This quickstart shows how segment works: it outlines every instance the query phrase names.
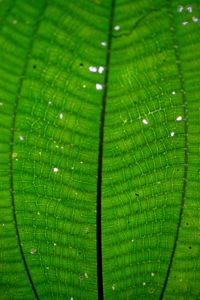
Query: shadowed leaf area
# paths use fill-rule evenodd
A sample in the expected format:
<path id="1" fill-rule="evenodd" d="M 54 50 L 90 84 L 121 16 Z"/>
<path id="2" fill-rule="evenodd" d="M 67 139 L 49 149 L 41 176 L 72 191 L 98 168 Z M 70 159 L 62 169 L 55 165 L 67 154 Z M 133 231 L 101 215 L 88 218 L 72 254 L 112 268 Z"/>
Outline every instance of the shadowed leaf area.
<path id="1" fill-rule="evenodd" d="M 200 189 L 200 111 L 199 107 L 200 93 L 200 38 L 200 4 L 198 0 L 180 2 L 176 0 L 28 0 L 0 0 L 0 300 L 46 300 L 50 299 L 89 300 L 192 300 L 200 299 L 200 207 L 199 203 Z"/>

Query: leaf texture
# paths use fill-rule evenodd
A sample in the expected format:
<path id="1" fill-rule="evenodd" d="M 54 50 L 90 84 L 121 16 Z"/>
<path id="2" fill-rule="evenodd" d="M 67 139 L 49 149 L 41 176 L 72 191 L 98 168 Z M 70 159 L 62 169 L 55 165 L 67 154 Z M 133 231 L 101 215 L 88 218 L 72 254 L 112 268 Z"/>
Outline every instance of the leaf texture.
<path id="1" fill-rule="evenodd" d="M 143 0 L 139 1 L 123 0 L 83 0 L 21 1 L 5 0 L 0 2 L 0 187 L 0 299 L 88 299 L 159 299 L 200 299 L 199 224 L 200 217 L 199 194 L 199 150 L 200 122 L 199 113 L 199 77 L 200 61 L 199 20 L 200 4 L 197 0 L 190 4 L 184 0 L 180 3 L 175 0 Z"/>

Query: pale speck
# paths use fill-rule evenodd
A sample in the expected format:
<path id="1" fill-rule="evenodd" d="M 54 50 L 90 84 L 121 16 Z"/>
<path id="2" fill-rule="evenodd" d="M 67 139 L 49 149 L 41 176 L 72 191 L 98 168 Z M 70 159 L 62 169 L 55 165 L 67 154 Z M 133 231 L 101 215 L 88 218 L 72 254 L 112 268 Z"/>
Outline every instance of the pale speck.
<path id="1" fill-rule="evenodd" d="M 116 285 L 114 283 L 112 286 L 112 287 L 113 292 L 116 288 Z"/>
<path id="2" fill-rule="evenodd" d="M 72 297 L 70 297 L 70 300 L 74 300 L 74 298 Z"/>
<path id="3" fill-rule="evenodd" d="M 58 172 L 60 170 L 56 167 L 54 167 L 53 170 L 54 172 Z"/>
<path id="4" fill-rule="evenodd" d="M 105 47 L 107 44 L 104 40 L 102 43 L 101 41 L 101 45 Z"/>
<path id="5" fill-rule="evenodd" d="M 72 166 L 71 169 L 74 170 L 74 166 Z"/>
<path id="6" fill-rule="evenodd" d="M 83 161 L 80 161 L 80 164 L 83 164 Z"/>
<path id="7" fill-rule="evenodd" d="M 97 67 L 93 66 L 90 66 L 89 69 L 89 71 L 94 73 L 97 72 Z"/>
<path id="8" fill-rule="evenodd" d="M 120 30 L 120 26 L 118 25 L 117 24 L 114 28 L 115 31 L 119 31 Z"/>
<path id="9" fill-rule="evenodd" d="M 60 113 L 59 117 L 62 121 L 63 117 L 63 115 L 64 114 Z"/>
<path id="10" fill-rule="evenodd" d="M 199 21 L 198 17 L 194 16 L 192 18 L 193 23 L 194 22 L 198 22 Z"/>
<path id="11" fill-rule="evenodd" d="M 88 234 L 90 230 L 89 231 L 89 227 L 86 227 L 84 230 L 85 233 Z"/>
<path id="12" fill-rule="evenodd" d="M 49 267 L 47 265 L 46 269 L 49 270 Z"/>
<path id="13" fill-rule="evenodd" d="M 3 104 L 4 103 L 0 102 L 0 106 L 3 106 Z"/>
<path id="14" fill-rule="evenodd" d="M 2 226 L 3 227 L 6 225 L 3 223 Z"/>
<path id="15" fill-rule="evenodd" d="M 43 152 L 38 152 L 39 155 L 43 154 L 41 153 Z"/>
<path id="16" fill-rule="evenodd" d="M 181 121 L 182 120 L 182 116 L 178 116 L 176 119 L 176 121 Z"/>
<path id="17" fill-rule="evenodd" d="M 52 101 L 48 101 L 48 105 L 51 105 L 52 103 Z"/>
<path id="18" fill-rule="evenodd" d="M 23 141 L 24 140 L 24 136 L 19 136 L 20 141 Z"/>
<path id="19" fill-rule="evenodd" d="M 147 125 L 148 123 L 149 122 L 145 119 L 142 120 L 143 124 Z"/>
<path id="20" fill-rule="evenodd" d="M 88 274 L 86 273 L 84 273 L 85 278 L 88 278 Z"/>
<path id="21" fill-rule="evenodd" d="M 154 271 L 153 273 L 152 271 L 151 276 L 154 277 L 155 275 Z"/>
<path id="22" fill-rule="evenodd" d="M 190 6 L 186 6 L 187 11 L 190 13 L 192 12 L 192 7 Z"/>
<path id="23" fill-rule="evenodd" d="M 37 248 L 31 248 L 30 250 L 30 254 L 32 254 L 32 255 L 36 253 L 37 252 Z"/>
<path id="24" fill-rule="evenodd" d="M 176 91 L 172 91 L 172 94 L 175 95 L 176 93 Z"/>
<path id="25" fill-rule="evenodd" d="M 57 244 L 55 243 L 52 244 L 55 246 L 57 246 Z"/>
<path id="26" fill-rule="evenodd" d="M 12 158 L 16 158 L 18 154 L 16 153 L 12 153 Z"/>
<path id="27" fill-rule="evenodd" d="M 98 69 L 98 73 L 101 74 L 104 72 L 104 67 L 102 66 L 101 65 Z"/>
<path id="28" fill-rule="evenodd" d="M 133 244 L 134 240 L 134 239 L 132 239 L 131 241 Z"/>
<path id="29" fill-rule="evenodd" d="M 96 89 L 98 90 L 102 90 L 103 89 L 103 85 L 99 83 L 96 84 Z"/>
<path id="30" fill-rule="evenodd" d="M 142 285 L 145 286 L 146 286 L 146 282 L 143 282 Z"/>
<path id="31" fill-rule="evenodd" d="M 175 134 L 175 132 L 171 132 L 170 135 L 172 138 Z"/>
<path id="32" fill-rule="evenodd" d="M 15 19 L 11 22 L 15 25 L 18 23 L 18 20 Z"/>
<path id="33" fill-rule="evenodd" d="M 184 8 L 182 5 L 179 5 L 177 8 L 178 13 L 179 12 L 182 12 Z"/>
<path id="34" fill-rule="evenodd" d="M 83 88 L 86 88 L 86 85 L 84 83 Z"/>
<path id="35" fill-rule="evenodd" d="M 182 26 L 186 26 L 188 23 L 189 22 L 186 21 L 182 22 Z"/>
<path id="36" fill-rule="evenodd" d="M 40 215 L 40 212 L 38 210 L 37 215 Z"/>

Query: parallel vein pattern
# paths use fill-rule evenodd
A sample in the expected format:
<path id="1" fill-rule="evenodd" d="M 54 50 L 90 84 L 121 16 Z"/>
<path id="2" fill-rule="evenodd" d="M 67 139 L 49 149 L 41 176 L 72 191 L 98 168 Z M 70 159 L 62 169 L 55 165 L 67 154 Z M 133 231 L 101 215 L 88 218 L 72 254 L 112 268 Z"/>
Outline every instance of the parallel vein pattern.
<path id="1" fill-rule="evenodd" d="M 200 64 L 199 20 L 200 3 L 195 0 L 190 4 L 185 0 L 181 4 L 177 1 L 145 0 L 138 1 L 126 0 L 80 0 L 66 1 L 60 0 L 44 1 L 1 0 L 0 5 L 0 224 L 0 299 L 5 300 L 63 299 L 82 300 L 186 299 L 197 300 L 200 296 L 199 288 L 200 270 L 199 243 L 200 213 L 199 205 L 200 177 L 199 166 L 200 144 L 199 76 Z"/>

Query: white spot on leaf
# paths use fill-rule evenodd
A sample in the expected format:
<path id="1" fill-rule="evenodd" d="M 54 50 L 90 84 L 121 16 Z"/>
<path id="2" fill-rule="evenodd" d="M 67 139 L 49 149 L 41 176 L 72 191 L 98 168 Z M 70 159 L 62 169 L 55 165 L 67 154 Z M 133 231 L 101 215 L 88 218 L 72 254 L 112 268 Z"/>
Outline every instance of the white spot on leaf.
<path id="1" fill-rule="evenodd" d="M 119 31 L 120 30 L 120 26 L 118 25 L 117 24 L 114 28 L 115 31 Z"/>
<path id="2" fill-rule="evenodd" d="M 147 125 L 148 123 L 149 122 L 145 119 L 142 120 L 143 124 Z"/>
<path id="3" fill-rule="evenodd" d="M 89 71 L 94 73 L 97 72 L 97 67 L 93 66 L 90 66 L 89 69 Z"/>
<path id="4" fill-rule="evenodd" d="M 184 9 L 185 8 L 181 5 L 180 4 L 177 8 L 178 13 L 179 12 L 182 12 Z"/>
<path id="5" fill-rule="evenodd" d="M 192 18 L 193 23 L 194 22 L 198 22 L 199 21 L 198 17 L 194 16 Z"/>
<path id="6" fill-rule="evenodd" d="M 104 67 L 102 66 L 101 65 L 98 69 L 98 73 L 101 74 L 104 72 Z"/>
<path id="7" fill-rule="evenodd" d="M 98 90 L 102 90 L 103 89 L 103 85 L 99 83 L 96 84 L 96 89 Z"/>
<path id="8" fill-rule="evenodd" d="M 181 121 L 182 120 L 182 116 L 178 116 L 176 119 L 176 121 Z"/>

